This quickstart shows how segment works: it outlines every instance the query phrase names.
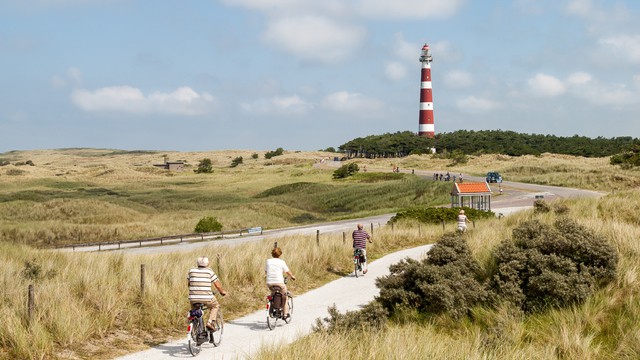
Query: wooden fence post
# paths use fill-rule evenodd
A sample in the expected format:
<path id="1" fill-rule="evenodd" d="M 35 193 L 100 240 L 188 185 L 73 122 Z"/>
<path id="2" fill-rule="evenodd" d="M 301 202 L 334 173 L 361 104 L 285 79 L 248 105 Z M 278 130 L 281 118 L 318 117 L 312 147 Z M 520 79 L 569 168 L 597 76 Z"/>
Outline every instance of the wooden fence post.
<path id="1" fill-rule="evenodd" d="M 319 246 L 320 238 L 320 230 L 316 230 L 316 241 L 318 246 Z"/>
<path id="2" fill-rule="evenodd" d="M 274 249 L 278 247 L 278 243 L 276 240 L 274 243 Z"/>
<path id="3" fill-rule="evenodd" d="M 144 297 L 145 289 L 145 265 L 143 264 L 141 264 L 140 275 L 140 289 L 141 297 Z"/>
<path id="4" fill-rule="evenodd" d="M 347 244 L 346 243 L 346 233 L 344 232 L 342 233 L 343 241 L 343 245 Z"/>
<path id="5" fill-rule="evenodd" d="M 418 227 L 418 235 L 421 236 L 421 225 L 419 222 Z"/>
<path id="6" fill-rule="evenodd" d="M 394 223 L 391 223 L 392 230 L 392 234 L 394 231 Z"/>
<path id="7" fill-rule="evenodd" d="M 28 302 L 27 307 L 28 321 L 30 324 L 32 323 L 35 309 L 34 288 L 34 287 L 31 283 L 28 287 Z"/>
<path id="8" fill-rule="evenodd" d="M 372 222 L 370 226 L 371 230 L 371 236 L 373 236 L 373 234 L 374 226 Z"/>
<path id="9" fill-rule="evenodd" d="M 445 231 L 445 222 L 446 221 L 442 220 L 442 224 L 443 232 Z"/>
<path id="10" fill-rule="evenodd" d="M 221 254 L 219 253 L 216 254 L 217 268 L 217 274 L 220 278 L 221 272 Z"/>

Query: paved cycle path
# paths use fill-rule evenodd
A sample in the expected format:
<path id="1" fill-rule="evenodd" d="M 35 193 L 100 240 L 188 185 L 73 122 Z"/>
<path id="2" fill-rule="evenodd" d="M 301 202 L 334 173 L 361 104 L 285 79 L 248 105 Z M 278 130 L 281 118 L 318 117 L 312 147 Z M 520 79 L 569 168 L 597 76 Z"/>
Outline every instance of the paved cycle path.
<path id="1" fill-rule="evenodd" d="M 266 322 L 266 310 L 260 310 L 240 318 L 225 323 L 222 343 L 217 348 L 210 344 L 203 344 L 202 352 L 197 357 L 207 359 L 244 359 L 255 355 L 261 347 L 271 344 L 290 343 L 310 333 L 311 329 L 317 318 L 323 318 L 328 316 L 327 308 L 335 304 L 341 313 L 351 310 L 357 310 L 371 301 L 379 294 L 379 290 L 375 285 L 375 278 L 389 274 L 389 266 L 407 257 L 418 259 L 426 254 L 432 245 L 424 245 L 390 254 L 370 263 L 368 273 L 364 276 L 356 278 L 353 273 L 347 276 L 331 282 L 321 287 L 299 295 L 295 295 L 295 282 L 289 282 L 290 289 L 294 294 L 294 309 L 291 322 L 287 324 L 279 320 L 274 330 L 268 330 Z M 117 358 L 125 360 L 192 358 L 187 348 L 186 331 L 186 317 L 185 320 L 185 338 L 163 344 L 144 351 Z M 299 274 L 299 278 L 305 275 Z M 265 297 L 267 292 L 265 287 Z"/>

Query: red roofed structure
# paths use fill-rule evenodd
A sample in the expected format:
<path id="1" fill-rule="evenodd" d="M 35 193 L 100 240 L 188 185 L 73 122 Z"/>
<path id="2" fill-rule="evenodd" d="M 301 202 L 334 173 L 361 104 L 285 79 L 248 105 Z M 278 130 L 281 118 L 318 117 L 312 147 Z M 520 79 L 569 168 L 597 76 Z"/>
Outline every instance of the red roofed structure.
<path id="1" fill-rule="evenodd" d="M 492 192 L 489 186 L 486 182 L 465 182 L 463 183 L 455 183 L 451 192 L 451 207 L 461 207 L 465 206 L 471 208 L 487 211 L 491 211 L 491 194 Z"/>

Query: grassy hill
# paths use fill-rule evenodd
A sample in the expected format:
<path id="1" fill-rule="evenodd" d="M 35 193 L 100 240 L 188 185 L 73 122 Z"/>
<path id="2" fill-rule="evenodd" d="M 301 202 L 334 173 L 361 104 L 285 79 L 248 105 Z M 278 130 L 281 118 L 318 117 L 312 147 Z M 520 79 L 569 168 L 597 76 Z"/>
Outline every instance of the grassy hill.
<path id="1" fill-rule="evenodd" d="M 331 159 L 334 154 L 319 152 L 305 153 L 289 152 L 271 159 L 252 159 L 253 151 L 187 152 L 126 152 L 110 150 L 72 149 L 15 152 L 0 154 L 12 164 L 0 167 L 0 260 L 3 264 L 0 339 L 0 358 L 107 358 L 183 335 L 186 300 L 184 273 L 201 253 L 218 260 L 220 276 L 232 296 L 222 299 L 225 315 L 231 319 L 261 308 L 265 292 L 261 270 L 273 240 L 231 248 L 213 245 L 196 251 L 166 255 L 138 256 L 109 253 L 68 253 L 34 248 L 66 241 L 94 241 L 102 236 L 124 238 L 190 232 L 202 216 L 216 216 L 226 228 L 253 226 L 277 227 L 324 219 L 336 219 L 388 212 L 405 206 L 438 202 L 438 195 L 450 189 L 432 187 L 410 174 L 376 175 L 398 165 L 402 170 L 419 169 L 481 175 L 489 169 L 500 171 L 507 180 L 521 180 L 614 192 L 601 199 L 565 201 L 570 217 L 614 242 L 621 256 L 617 280 L 583 305 L 529 317 L 505 310 L 476 309 L 472 318 L 455 321 L 444 316 L 430 317 L 426 314 L 391 320 L 381 332 L 364 334 L 358 331 L 336 336 L 318 334 L 301 340 L 289 348 L 266 350 L 259 358 L 386 358 L 393 353 L 399 358 L 487 358 L 594 359 L 637 358 L 640 353 L 640 307 L 637 303 L 640 287 L 638 264 L 640 223 L 636 214 L 640 211 L 639 171 L 616 169 L 605 159 L 550 155 L 514 158 L 500 155 L 473 156 L 465 166 L 449 167 L 448 160 L 415 155 L 400 159 L 354 159 L 366 172 L 339 182 L 330 178 L 336 167 L 321 159 Z M 289 265 L 301 275 L 294 291 L 305 292 L 351 271 L 350 248 L 338 233 L 315 245 L 315 237 L 278 238 Z M 506 218 L 478 221 L 467 237 L 475 258 L 488 267 L 491 247 L 507 237 L 518 223 L 535 217 L 550 224 L 557 215 L 552 212 L 543 216 L 525 213 Z M 377 240 L 369 251 L 372 259 L 405 247 L 435 242 L 442 233 L 442 227 L 407 223 L 376 229 Z M 171 173 L 152 166 L 163 161 L 163 154 L 192 166 L 182 173 Z M 192 170 L 202 158 L 212 159 L 214 174 L 195 174 Z M 26 311 L 27 286 L 35 287 L 36 309 L 30 318 Z M 146 265 L 147 283 L 144 295 L 140 293 L 140 264 Z M 231 169 L 231 161 L 241 155 L 244 163 Z M 31 161 L 35 166 L 15 164 Z"/>

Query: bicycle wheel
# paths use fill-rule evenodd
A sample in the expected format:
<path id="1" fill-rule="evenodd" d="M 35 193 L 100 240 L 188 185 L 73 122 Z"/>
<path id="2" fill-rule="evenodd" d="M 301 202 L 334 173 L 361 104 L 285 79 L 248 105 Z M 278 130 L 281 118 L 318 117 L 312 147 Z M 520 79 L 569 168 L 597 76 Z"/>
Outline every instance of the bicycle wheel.
<path id="1" fill-rule="evenodd" d="M 269 330 L 273 330 L 275 327 L 277 319 L 277 317 L 272 317 L 268 312 L 267 314 L 267 325 L 269 329 Z"/>
<path id="2" fill-rule="evenodd" d="M 287 295 L 287 302 L 289 311 L 288 315 L 289 316 L 284 319 L 285 323 L 290 323 L 292 317 L 293 309 L 293 298 L 290 293 L 288 294 Z"/>
<path id="3" fill-rule="evenodd" d="M 354 261 L 354 273 L 356 278 L 358 278 L 359 274 L 358 273 L 360 266 L 359 261 L 355 260 L 357 261 Z"/>
<path id="4" fill-rule="evenodd" d="M 200 353 L 201 349 L 201 344 L 198 340 L 199 328 L 199 323 L 198 319 L 193 319 L 195 320 L 191 321 L 190 330 L 188 338 L 188 350 L 192 356 L 196 356 Z"/>
<path id="5" fill-rule="evenodd" d="M 210 341 L 215 347 L 219 346 L 222 340 L 224 328 L 224 324 L 223 315 L 221 309 L 219 309 L 216 318 L 214 325 L 216 330 L 213 332 L 209 331 L 210 337 Z"/>

